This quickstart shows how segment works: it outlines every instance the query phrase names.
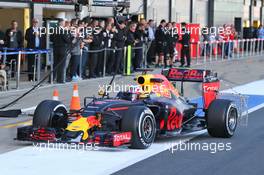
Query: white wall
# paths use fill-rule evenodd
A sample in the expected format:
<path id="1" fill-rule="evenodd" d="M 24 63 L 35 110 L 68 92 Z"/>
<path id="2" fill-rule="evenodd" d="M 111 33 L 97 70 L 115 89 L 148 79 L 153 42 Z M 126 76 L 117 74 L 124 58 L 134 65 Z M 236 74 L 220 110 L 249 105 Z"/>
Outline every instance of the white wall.
<path id="1" fill-rule="evenodd" d="M 174 0 L 174 1 L 173 5 L 174 3 L 173 18 L 171 18 L 177 22 L 189 22 L 190 16 L 190 0 Z"/>
<path id="2" fill-rule="evenodd" d="M 208 0 L 196 0 L 194 6 L 193 19 L 193 23 L 198 23 L 202 25 L 200 26 L 206 26 L 208 23 Z"/>
<path id="3" fill-rule="evenodd" d="M 214 16 L 214 20 L 215 26 L 221 26 L 224 24 L 233 24 L 234 22 L 234 18 L 237 17 L 242 17 L 243 19 L 244 13 L 244 9 L 243 0 L 216 0 L 215 3 L 214 10 L 215 8 Z"/>
<path id="4" fill-rule="evenodd" d="M 163 19 L 168 20 L 169 18 L 169 1 L 167 0 L 148 0 L 147 15 L 148 15 L 147 18 L 150 19 L 154 19 L 158 23 Z"/>
<path id="5" fill-rule="evenodd" d="M 164 19 L 168 20 L 169 16 L 169 0 L 148 0 L 148 10 L 147 14 L 149 19 L 153 19 L 159 23 L 160 19 Z M 190 18 L 190 0 L 172 0 L 172 21 L 181 22 L 189 22 Z M 201 23 L 202 25 L 206 25 L 208 21 L 208 0 L 196 0 L 194 6 L 194 23 Z"/>
<path id="6" fill-rule="evenodd" d="M 113 10 L 112 8 L 98 7 L 92 7 L 92 14 L 91 12 L 92 16 L 101 17 L 112 16 L 113 14 Z"/>

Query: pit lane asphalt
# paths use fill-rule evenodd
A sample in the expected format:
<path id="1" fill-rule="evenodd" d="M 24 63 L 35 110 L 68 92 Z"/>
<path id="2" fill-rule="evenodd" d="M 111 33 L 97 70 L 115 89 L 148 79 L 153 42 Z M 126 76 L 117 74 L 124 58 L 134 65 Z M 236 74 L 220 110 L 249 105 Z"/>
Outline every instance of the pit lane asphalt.
<path id="1" fill-rule="evenodd" d="M 153 175 L 158 175 L 162 174 L 167 175 L 174 175 L 178 174 L 183 175 L 192 175 L 196 174 L 211 175 L 232 175 L 236 174 L 243 175 L 262 175 L 264 171 L 263 161 L 264 163 L 264 153 L 263 149 L 264 143 L 264 117 L 263 119 L 264 108 L 249 114 L 249 123 L 248 127 L 239 127 L 235 136 L 230 139 L 215 139 L 209 136 L 207 133 L 197 137 L 190 142 L 189 143 L 204 145 L 205 144 L 210 145 L 208 144 L 222 143 L 226 144 L 230 143 L 232 149 L 229 151 L 220 151 L 213 154 L 208 151 L 199 151 L 194 149 L 185 150 L 184 146 L 182 146 L 182 150 L 176 148 L 174 153 L 168 150 L 149 158 L 139 162 L 118 172 L 114 173 L 114 175 L 144 175 L 148 174 Z"/>
<path id="2" fill-rule="evenodd" d="M 264 59 L 261 57 L 254 57 L 246 59 L 236 60 L 220 62 L 215 62 L 209 63 L 205 65 L 195 65 L 192 67 L 199 68 L 203 68 L 212 69 L 219 73 L 218 74 L 221 80 L 225 80 L 222 84 L 221 90 L 227 89 L 254 81 L 264 79 L 264 73 L 263 69 L 264 63 Z M 12 105 L 12 109 L 20 108 L 27 108 L 35 106 L 40 102 L 45 99 L 51 99 L 52 92 L 56 87 L 59 91 L 60 95 L 60 100 L 68 107 L 72 93 L 72 83 L 68 83 L 64 85 L 54 85 L 50 86 L 42 87 L 25 98 L 13 106 Z M 20 144 L 12 140 L 16 135 L 16 129 L 18 126 L 22 126 L 32 118 L 27 116 L 23 116 L 16 119 L 8 119 L 0 118 L 0 153 L 3 153 L 20 148 L 25 146 L 25 144 Z M 97 93 L 100 85 L 106 84 L 110 81 L 111 77 L 98 79 L 86 80 L 79 83 L 79 92 L 81 97 L 81 101 L 83 101 L 83 97 L 88 96 L 92 96 Z M 186 83 L 185 88 L 185 95 L 190 98 L 194 98 L 201 95 L 201 89 L 199 84 L 193 83 Z M 0 106 L 7 103 L 11 101 L 22 94 L 26 90 L 19 90 L 21 91 L 4 92 L 0 92 Z M 132 84 L 133 76 L 127 77 L 116 77 L 116 84 L 121 84 L 125 85 Z M 157 70 L 156 73 L 160 73 L 160 70 Z"/>

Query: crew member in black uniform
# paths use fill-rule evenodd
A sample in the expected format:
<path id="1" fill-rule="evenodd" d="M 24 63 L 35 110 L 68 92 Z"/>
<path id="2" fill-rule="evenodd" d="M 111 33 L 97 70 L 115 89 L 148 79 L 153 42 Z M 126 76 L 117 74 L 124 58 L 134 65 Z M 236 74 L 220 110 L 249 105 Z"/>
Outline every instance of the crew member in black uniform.
<path id="1" fill-rule="evenodd" d="M 185 56 L 187 61 L 187 66 L 185 67 L 190 67 L 191 65 L 190 48 L 190 33 L 187 29 L 186 27 L 186 23 L 181 23 L 182 35 L 182 37 L 180 41 L 178 42 L 180 42 L 182 46 L 181 53 L 181 66 L 179 67 L 184 67 L 185 63 Z"/>
<path id="2" fill-rule="evenodd" d="M 175 55 L 176 45 L 179 39 L 179 35 L 175 24 L 171 23 L 170 26 L 170 31 L 171 37 L 169 39 L 169 54 L 170 58 L 168 59 L 170 59 L 169 64 L 170 68 L 171 66 L 172 68 L 175 61 Z"/>
<path id="3" fill-rule="evenodd" d="M 96 78 L 96 72 L 98 75 L 98 71 L 97 73 L 96 70 L 98 64 L 99 54 L 101 53 L 95 51 L 102 49 L 103 38 L 102 34 L 102 30 L 98 25 L 94 27 L 93 35 L 92 36 L 93 40 L 91 44 L 90 45 L 90 50 L 92 51 L 90 60 L 89 65 L 89 78 Z M 103 65 L 98 65 L 101 67 L 103 67 Z"/>
<path id="4" fill-rule="evenodd" d="M 115 55 L 115 50 L 112 50 L 115 48 L 114 41 L 114 36 L 113 27 L 112 23 L 107 23 L 106 26 L 105 30 L 102 31 L 103 35 L 103 47 L 107 49 L 106 52 L 106 72 L 108 75 L 112 75 L 113 73 L 113 66 L 115 62 L 115 58 L 114 53 Z"/>
<path id="5" fill-rule="evenodd" d="M 120 74 L 124 73 L 123 72 L 124 64 L 124 50 L 126 38 L 126 33 L 125 28 L 126 26 L 125 21 L 120 21 L 120 22 L 117 26 L 117 28 L 115 32 L 114 39 L 116 50 L 115 57 L 114 72 Z"/>
<path id="6" fill-rule="evenodd" d="M 164 20 L 162 20 L 159 26 L 156 31 L 155 35 L 156 41 L 156 67 L 159 67 L 159 63 L 161 62 L 161 65 L 164 66 L 164 44 L 166 44 L 165 41 L 166 38 L 165 33 L 165 29 L 166 21 Z"/>
<path id="7" fill-rule="evenodd" d="M 176 42 L 178 41 L 179 37 L 178 32 L 177 34 L 175 27 L 174 29 L 171 23 L 167 23 L 167 24 L 164 30 L 165 32 L 164 50 L 164 52 L 166 63 L 166 67 L 172 67 L 173 65 L 174 51 L 175 53 Z"/>
<path id="8" fill-rule="evenodd" d="M 128 30 L 127 35 L 126 46 L 136 47 L 135 46 L 138 41 L 135 38 L 135 34 L 137 26 L 137 24 L 133 23 L 131 23 L 129 27 L 129 32 Z M 131 61 L 133 64 L 135 59 L 134 54 L 134 49 L 132 49 L 131 52 Z M 131 72 L 133 72 L 134 68 L 135 67 L 131 66 Z"/>
<path id="9" fill-rule="evenodd" d="M 145 39 L 145 28 L 143 24 L 139 24 L 136 32 L 135 33 L 135 38 L 137 42 L 136 41 L 135 48 L 136 46 L 135 53 L 135 58 L 133 63 L 134 69 L 135 72 L 137 68 L 141 68 L 141 66 L 143 59 L 143 46 Z"/>
<path id="10" fill-rule="evenodd" d="M 57 81 L 59 83 L 65 83 L 66 81 L 66 58 L 67 56 L 70 52 L 72 44 L 72 42 L 74 38 L 74 36 L 72 36 L 69 30 L 70 29 L 65 28 L 65 21 L 62 19 L 60 19 L 59 22 L 59 26 L 54 34 L 51 39 L 53 41 L 54 53 L 54 66 L 56 67 L 54 77 Z"/>

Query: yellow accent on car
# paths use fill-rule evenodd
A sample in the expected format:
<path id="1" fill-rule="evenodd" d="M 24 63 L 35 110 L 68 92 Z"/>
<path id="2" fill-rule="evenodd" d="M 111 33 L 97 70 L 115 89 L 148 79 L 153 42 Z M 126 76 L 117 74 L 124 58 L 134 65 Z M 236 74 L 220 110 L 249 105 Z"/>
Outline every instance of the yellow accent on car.
<path id="1" fill-rule="evenodd" d="M 71 123 L 66 129 L 66 130 L 75 132 L 82 131 L 83 133 L 82 139 L 84 140 L 88 139 L 89 136 L 88 131 L 90 129 L 90 125 L 87 121 L 87 118 L 85 118 L 81 117 L 81 118 Z"/>

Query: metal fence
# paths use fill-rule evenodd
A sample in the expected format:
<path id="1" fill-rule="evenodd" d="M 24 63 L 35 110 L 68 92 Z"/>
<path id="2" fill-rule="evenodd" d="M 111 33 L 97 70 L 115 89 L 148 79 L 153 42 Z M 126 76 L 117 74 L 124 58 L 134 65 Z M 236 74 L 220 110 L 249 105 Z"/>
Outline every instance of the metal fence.
<path id="1" fill-rule="evenodd" d="M 123 67 L 123 75 L 128 75 L 131 73 L 126 70 L 130 69 L 130 67 L 132 63 L 132 57 L 134 57 L 133 53 L 137 50 L 142 50 L 142 56 L 143 56 L 141 65 L 146 68 L 147 66 L 147 49 L 148 51 L 147 45 L 142 46 L 144 47 L 133 47 L 129 46 L 122 48 L 118 48 L 114 49 L 110 48 L 105 48 L 98 50 L 83 50 L 82 53 L 85 52 L 89 54 L 95 53 L 102 54 L 103 56 L 103 77 L 107 76 L 106 75 L 106 67 L 108 60 L 107 56 L 107 52 L 111 51 L 113 52 L 122 51 L 123 53 L 123 61 L 122 59 Z M 82 67 L 83 66 L 79 66 L 79 73 L 81 77 Z M 82 61 L 83 60 L 80 60 L 80 64 Z M 82 56 L 79 58 L 82 59 Z"/>
<path id="2" fill-rule="evenodd" d="M 50 61 L 49 59 L 50 72 L 53 72 L 54 66 L 53 50 L 52 49 L 48 50 L 42 50 L 24 49 L 20 49 L 2 48 L 0 52 L 1 60 L 2 64 L 7 65 L 9 65 L 9 69 L 7 71 L 7 80 L 14 80 L 16 83 L 16 89 L 19 89 L 20 87 L 21 78 L 21 74 L 31 74 L 28 72 L 23 72 L 21 69 L 21 65 L 22 57 L 28 55 L 34 54 L 35 55 L 34 66 L 33 76 L 33 80 L 35 83 L 39 83 L 41 79 L 41 74 L 46 72 L 47 71 L 42 71 L 41 66 L 42 68 L 42 63 L 45 59 L 44 54 L 49 55 Z M 125 47 L 123 48 L 117 49 L 105 48 L 97 50 L 82 50 L 82 52 L 81 53 L 85 52 L 89 54 L 96 53 L 102 54 L 103 56 L 103 77 L 106 76 L 106 67 L 108 59 L 107 56 L 107 52 L 110 51 L 116 52 L 118 51 L 122 51 L 123 53 L 123 70 L 124 70 L 123 74 L 127 76 L 127 67 L 126 65 L 128 61 L 131 63 L 131 59 L 130 61 L 132 55 L 128 56 L 128 49 L 130 47 Z M 130 53 L 134 53 L 131 51 L 139 50 L 137 49 L 142 49 L 143 54 L 142 65 L 142 66 L 146 67 L 146 54 L 145 47 L 131 47 Z M 82 65 L 81 67 L 82 59 L 82 54 L 80 57 L 80 59 L 79 74 L 81 78 L 82 72 Z M 17 55 L 17 58 L 12 59 L 8 61 L 7 57 L 11 55 Z M 53 73 L 51 73 L 49 82 L 52 84 L 53 82 Z M 15 77 L 13 79 L 10 75 L 15 73 Z M 67 69 L 67 67 L 64 68 Z"/>
<path id="3" fill-rule="evenodd" d="M 35 55 L 34 65 L 33 80 L 39 82 L 41 79 L 41 62 L 43 57 L 41 56 L 44 54 L 51 54 L 50 50 L 44 50 L 24 49 L 16 49 L 6 48 L 2 48 L 0 54 L 3 66 L 4 65 L 9 65 L 9 67 L 10 68 L 6 69 L 7 75 L 7 81 L 14 80 L 16 81 L 16 89 L 19 89 L 21 80 L 21 74 L 31 74 L 28 72 L 24 72 L 21 70 L 21 66 L 22 58 L 24 55 Z M 14 58 L 12 58 L 9 60 L 6 58 L 9 56 L 14 56 Z M 53 64 L 51 64 L 50 66 L 51 72 L 53 69 Z M 51 81 L 53 78 L 53 74 L 50 74 L 51 78 L 50 77 Z M 12 78 L 11 74 L 15 74 L 14 79 Z M 53 59 L 53 58 L 51 55 L 51 59 Z M 53 83 L 52 80 L 51 83 Z"/>
<path id="4" fill-rule="evenodd" d="M 191 43 L 191 52 L 192 60 L 197 62 L 195 63 L 198 64 L 202 64 L 214 61 L 221 61 L 235 59 L 240 59 L 252 57 L 257 56 L 263 56 L 264 52 L 264 39 L 243 39 L 241 40 L 225 41 L 221 41 L 203 42 Z M 180 52 L 179 49 L 178 52 Z M 180 59 L 179 56 L 178 59 Z"/>
<path id="5" fill-rule="evenodd" d="M 191 57 L 193 62 L 196 62 L 196 64 L 204 64 L 215 61 L 222 61 L 227 60 L 248 58 L 256 56 L 263 56 L 264 52 L 264 39 L 241 39 L 243 40 L 225 41 L 199 42 L 195 43 L 191 43 Z M 1 48 L 0 54 L 3 65 L 7 63 L 7 57 L 10 55 L 18 55 L 18 59 L 9 60 L 10 70 L 16 70 L 10 73 L 15 73 L 15 77 L 13 80 L 9 75 L 8 79 L 16 81 L 16 89 L 19 89 L 20 85 L 21 78 L 21 74 L 28 74 L 28 72 L 21 71 L 21 64 L 22 56 L 26 55 L 35 54 L 35 63 L 33 75 L 33 79 L 36 83 L 40 82 L 42 73 L 47 71 L 42 71 L 42 57 L 45 61 L 44 55 L 48 55 L 50 59 L 49 61 L 50 71 L 53 72 L 54 66 L 53 50 L 41 50 L 23 49 L 19 49 Z M 137 49 L 142 49 L 143 56 L 141 66 L 145 68 L 147 67 L 147 54 L 150 44 L 144 44 L 144 47 L 132 47 L 130 46 L 118 49 L 106 48 L 101 49 L 97 50 L 82 50 L 82 53 L 86 52 L 89 54 L 95 53 L 99 53 L 103 55 L 103 77 L 106 76 L 106 69 L 108 60 L 107 55 L 107 51 L 114 51 L 112 52 L 123 51 L 123 61 L 122 59 L 123 67 L 123 75 L 130 75 L 130 72 L 132 64 L 133 54 Z M 82 66 L 79 66 L 79 75 L 82 76 Z M 53 75 L 51 72 L 50 77 L 50 83 L 53 83 Z M 180 54 L 175 54 L 176 58 L 180 61 Z M 180 53 L 179 47 L 176 47 L 177 52 Z M 82 54 L 80 60 L 80 64 L 82 64 Z"/>

